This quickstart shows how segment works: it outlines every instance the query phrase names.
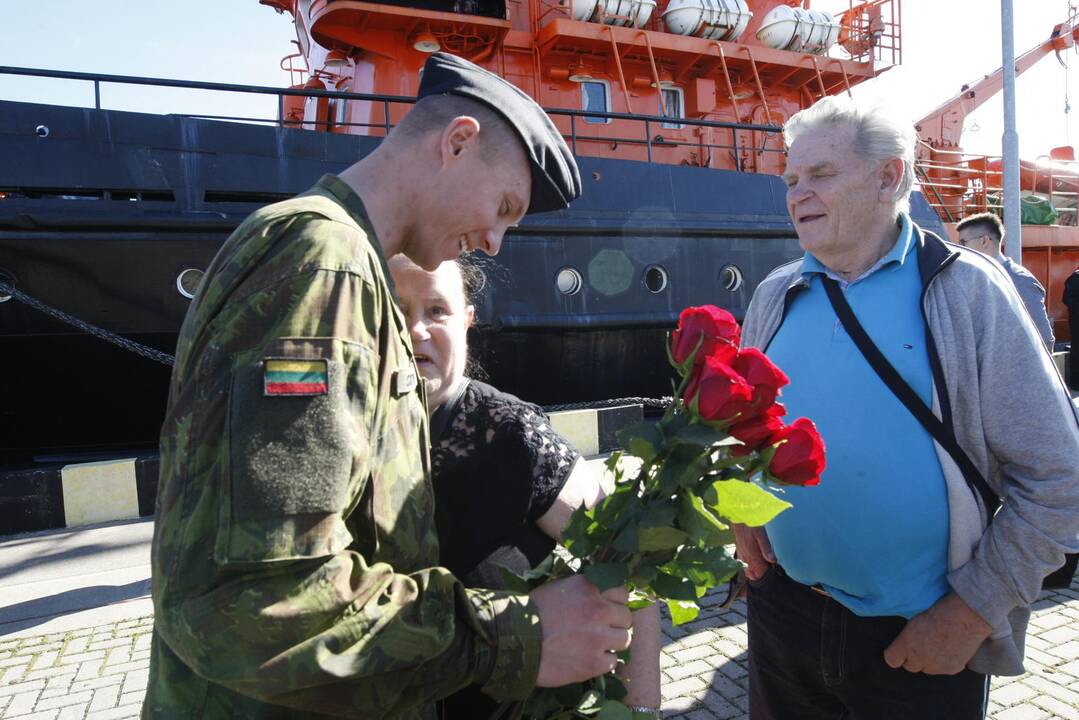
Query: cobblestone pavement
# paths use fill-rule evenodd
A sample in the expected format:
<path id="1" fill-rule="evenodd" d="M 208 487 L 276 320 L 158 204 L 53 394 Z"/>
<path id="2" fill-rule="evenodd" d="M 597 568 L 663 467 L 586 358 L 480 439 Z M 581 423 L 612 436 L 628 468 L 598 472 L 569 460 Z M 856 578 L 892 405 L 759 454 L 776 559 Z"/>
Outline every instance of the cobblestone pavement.
<path id="1" fill-rule="evenodd" d="M 95 627 L 48 635 L 0 638 L 0 718 L 27 720 L 108 720 L 138 717 L 146 685 L 152 617 L 147 616 Z M 718 600 L 706 601 L 699 619 L 679 628 L 665 627 L 666 639 L 662 661 L 664 717 L 685 720 L 722 720 L 746 718 L 746 655 L 745 606 L 737 602 L 728 612 L 718 609 Z M 1028 640 L 1026 676 L 994 679 L 989 708 L 991 720 L 1079 720 L 1079 581 L 1069 589 L 1044 593 L 1035 607 Z"/>

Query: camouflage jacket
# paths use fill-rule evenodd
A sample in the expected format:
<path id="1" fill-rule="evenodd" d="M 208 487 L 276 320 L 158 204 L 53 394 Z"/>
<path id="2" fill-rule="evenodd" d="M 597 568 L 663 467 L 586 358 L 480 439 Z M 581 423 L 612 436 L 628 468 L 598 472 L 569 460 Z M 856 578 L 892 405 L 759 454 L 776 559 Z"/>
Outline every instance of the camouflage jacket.
<path id="1" fill-rule="evenodd" d="M 182 327 L 161 444 L 161 471 L 152 554 L 155 627 L 144 717 L 191 718 L 430 718 L 434 700 L 476 682 L 490 694 L 506 700 L 527 696 L 538 672 L 541 635 L 538 616 L 525 595 L 466 588 L 444 568 L 435 567 L 438 555 L 428 463 L 427 419 L 406 325 L 393 299 L 391 280 L 360 198 L 341 180 L 327 175 L 308 193 L 257 211 L 235 231 L 213 260 Z"/>

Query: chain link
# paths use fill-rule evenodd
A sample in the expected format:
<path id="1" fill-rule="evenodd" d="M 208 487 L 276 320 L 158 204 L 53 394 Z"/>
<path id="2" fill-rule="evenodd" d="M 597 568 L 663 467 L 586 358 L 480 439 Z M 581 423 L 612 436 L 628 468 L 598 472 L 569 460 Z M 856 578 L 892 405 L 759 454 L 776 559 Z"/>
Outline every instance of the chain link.
<path id="1" fill-rule="evenodd" d="M 18 290 L 8 283 L 0 281 L 0 297 L 9 296 L 40 312 L 89 334 L 149 359 L 172 367 L 175 362 L 174 356 L 150 347 L 135 342 L 99 327 L 95 326 L 48 305 Z"/>

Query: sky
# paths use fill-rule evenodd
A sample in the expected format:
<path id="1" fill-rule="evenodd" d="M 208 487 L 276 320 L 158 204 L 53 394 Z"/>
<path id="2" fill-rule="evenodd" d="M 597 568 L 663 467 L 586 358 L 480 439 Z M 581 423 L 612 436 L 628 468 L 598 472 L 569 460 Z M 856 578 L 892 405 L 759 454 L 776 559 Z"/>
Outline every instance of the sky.
<path id="1" fill-rule="evenodd" d="M 277 86 L 289 85 L 287 75 L 278 67 L 282 57 L 294 51 L 291 18 L 252 0 L 54 0 L 47 2 L 0 0 L 7 31 L 0 47 L 0 65 Z M 1000 4 L 995 0 L 903 0 L 903 63 L 856 89 L 856 97 L 882 98 L 914 121 L 956 94 L 964 83 L 976 81 L 1001 65 Z M 1070 49 L 1065 56 L 1072 68 L 1068 72 L 1049 56 L 1017 79 L 1017 115 L 1021 157 L 1032 159 L 1072 140 L 1079 145 L 1079 54 Z M 197 91 L 106 85 L 102 87 L 103 107 L 152 112 L 207 112 L 207 99 L 214 114 L 253 117 L 274 117 L 274 98 L 217 93 L 208 98 Z M 0 99 L 93 106 L 93 91 L 89 83 L 0 75 Z M 1067 0 L 1015 0 L 1015 46 L 1017 55 L 1043 42 L 1068 13 Z M 1003 126 L 1002 93 L 967 118 L 963 145 L 968 152 L 998 154 Z M 835 10 L 847 7 L 847 0 L 812 0 L 814 9 Z M 1075 108 L 1069 115 L 1064 112 L 1066 94 Z"/>

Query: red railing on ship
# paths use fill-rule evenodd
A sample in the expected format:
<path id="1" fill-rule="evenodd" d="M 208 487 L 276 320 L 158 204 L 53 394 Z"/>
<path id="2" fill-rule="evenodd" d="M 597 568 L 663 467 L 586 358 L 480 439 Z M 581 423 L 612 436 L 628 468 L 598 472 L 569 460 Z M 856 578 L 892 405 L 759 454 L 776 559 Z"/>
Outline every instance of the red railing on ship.
<path id="1" fill-rule="evenodd" d="M 920 143 L 923 153 L 931 157 L 927 160 L 919 160 L 916 164 L 916 174 L 924 196 L 944 222 L 956 222 L 972 214 L 989 211 L 1003 214 L 1002 197 L 1003 177 L 1001 156 L 932 149 L 924 143 Z M 1045 198 L 1056 212 L 1058 225 L 1077 225 L 1077 203 L 1079 199 L 1079 162 L 1052 159 L 1048 156 L 1041 156 L 1033 163 L 1024 163 L 1021 169 L 1021 185 L 1023 190 Z"/>

